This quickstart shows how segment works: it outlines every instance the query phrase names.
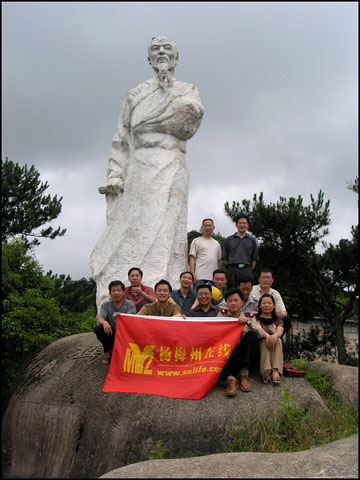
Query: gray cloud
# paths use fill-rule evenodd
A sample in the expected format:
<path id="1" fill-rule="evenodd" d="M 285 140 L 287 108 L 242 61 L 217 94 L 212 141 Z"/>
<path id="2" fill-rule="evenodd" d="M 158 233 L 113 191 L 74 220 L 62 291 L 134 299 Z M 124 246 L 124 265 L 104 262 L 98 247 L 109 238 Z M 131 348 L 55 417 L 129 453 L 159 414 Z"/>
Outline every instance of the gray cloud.
<path id="1" fill-rule="evenodd" d="M 202 218 L 212 216 L 222 235 L 229 235 L 235 229 L 223 211 L 224 202 L 249 198 L 263 190 L 266 202 L 275 201 L 281 196 L 303 196 L 306 203 L 322 189 L 331 201 L 332 221 L 330 240 L 335 244 L 341 237 L 350 237 L 350 226 L 357 222 L 356 196 L 346 189 L 346 181 L 354 179 L 357 173 L 358 90 L 357 63 L 357 4 L 350 2 L 269 2 L 133 2 L 3 2 L 3 120 L 2 125 L 3 155 L 20 164 L 33 164 L 50 184 L 50 193 L 63 195 L 63 212 L 54 224 L 69 228 L 64 238 L 42 242 L 36 253 L 45 270 L 50 268 L 57 273 L 68 273 L 74 278 L 90 276 L 89 255 L 105 226 L 105 202 L 96 189 L 106 178 L 107 158 L 126 91 L 153 75 L 146 59 L 148 45 L 153 35 L 163 34 L 174 38 L 181 56 L 176 71 L 176 78 L 195 84 L 199 88 L 205 111 L 203 122 L 194 138 L 188 142 L 188 162 L 190 174 L 189 219 L 188 229 L 198 229 Z"/>

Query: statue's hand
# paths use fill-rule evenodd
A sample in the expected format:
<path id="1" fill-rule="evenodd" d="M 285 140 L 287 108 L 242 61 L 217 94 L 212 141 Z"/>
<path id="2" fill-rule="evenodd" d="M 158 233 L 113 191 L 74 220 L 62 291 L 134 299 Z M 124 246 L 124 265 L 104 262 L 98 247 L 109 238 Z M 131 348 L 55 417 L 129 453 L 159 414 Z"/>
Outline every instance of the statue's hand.
<path id="1" fill-rule="evenodd" d="M 106 183 L 98 187 L 99 193 L 102 194 L 109 194 L 116 195 L 120 193 L 123 193 L 123 186 L 115 180 L 111 181 L 111 180 Z"/>

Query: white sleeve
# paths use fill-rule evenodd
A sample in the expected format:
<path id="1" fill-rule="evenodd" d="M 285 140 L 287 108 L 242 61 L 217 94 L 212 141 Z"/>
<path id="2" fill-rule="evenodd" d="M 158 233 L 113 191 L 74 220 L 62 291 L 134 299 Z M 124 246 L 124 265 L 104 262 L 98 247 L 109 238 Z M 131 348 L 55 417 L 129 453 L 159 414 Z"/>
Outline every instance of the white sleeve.
<path id="1" fill-rule="evenodd" d="M 218 259 L 216 260 L 220 261 L 222 259 L 222 255 L 221 246 L 218 242 Z"/>
<path id="2" fill-rule="evenodd" d="M 197 255 L 197 242 L 194 241 L 197 239 L 194 239 L 191 243 L 190 248 L 189 255 L 192 255 L 195 259 Z"/>
<path id="3" fill-rule="evenodd" d="M 286 308 L 281 296 L 279 292 L 278 291 L 274 291 L 273 294 L 275 300 L 276 308 L 278 308 L 280 310 L 285 310 L 286 312 Z"/>

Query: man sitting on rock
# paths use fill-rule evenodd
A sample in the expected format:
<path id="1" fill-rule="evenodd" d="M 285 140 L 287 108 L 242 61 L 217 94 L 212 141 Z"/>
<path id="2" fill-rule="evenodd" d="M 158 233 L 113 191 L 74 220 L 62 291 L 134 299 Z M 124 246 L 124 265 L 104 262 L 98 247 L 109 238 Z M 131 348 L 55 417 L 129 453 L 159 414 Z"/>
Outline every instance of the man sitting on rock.
<path id="1" fill-rule="evenodd" d="M 254 285 L 251 293 L 253 297 L 259 300 L 261 296 L 265 294 L 269 294 L 273 296 L 275 301 L 276 310 L 276 314 L 279 319 L 282 319 L 284 331 L 282 336 L 286 334 L 289 329 L 291 325 L 291 321 L 287 314 L 286 308 L 282 298 L 280 294 L 277 290 L 273 289 L 272 286 L 274 279 L 272 271 L 268 268 L 263 268 L 260 272 L 259 281 L 259 285 Z"/>
<path id="2" fill-rule="evenodd" d="M 163 279 L 155 285 L 156 302 L 146 304 L 142 307 L 138 313 L 138 315 L 160 316 L 171 317 L 182 317 L 180 306 L 174 302 L 169 301 L 171 294 L 172 288 L 169 282 Z"/>
<path id="3" fill-rule="evenodd" d="M 187 317 L 216 317 L 220 311 L 219 307 L 212 304 L 212 290 L 210 285 L 206 284 L 200 285 L 199 284 L 197 288 L 197 297 L 198 305 L 195 307 L 189 310 L 186 314 Z"/>
<path id="4" fill-rule="evenodd" d="M 254 297 L 251 292 L 253 288 L 253 281 L 251 278 L 240 281 L 238 289 L 242 292 L 243 296 L 243 305 L 241 308 L 241 312 L 244 314 L 251 313 L 256 315 L 258 310 L 258 299 Z"/>
<path id="5" fill-rule="evenodd" d="M 128 272 L 128 278 L 131 285 L 125 289 L 125 298 L 131 301 L 135 304 L 136 312 L 140 310 L 144 304 L 149 303 L 155 302 L 156 298 L 153 288 L 146 286 L 141 283 L 142 281 L 143 273 L 141 269 L 137 267 L 132 267 Z"/>
<path id="6" fill-rule="evenodd" d="M 111 297 L 111 301 L 105 302 L 101 305 L 100 310 L 97 316 L 97 326 L 93 329 L 99 341 L 103 344 L 104 354 L 104 358 L 103 363 L 108 365 L 110 361 L 115 338 L 116 322 L 116 313 L 121 313 L 136 314 L 136 309 L 134 303 L 124 297 L 125 285 L 120 280 L 116 280 L 109 283 L 109 296 Z"/>
<path id="7" fill-rule="evenodd" d="M 196 299 L 196 294 L 192 287 L 194 282 L 194 275 L 189 271 L 180 273 L 180 289 L 172 291 L 171 297 L 174 301 L 176 303 L 180 306 L 182 314 L 185 314 L 193 305 Z"/>
<path id="8" fill-rule="evenodd" d="M 222 303 L 225 303 L 224 298 L 224 294 L 226 290 L 226 285 L 227 281 L 226 272 L 221 269 L 216 269 L 213 273 L 213 279 L 209 284 L 212 288 L 212 300 L 215 305 L 222 305 Z"/>
<path id="9" fill-rule="evenodd" d="M 264 333 L 259 323 L 255 317 L 246 317 L 241 311 L 244 301 L 242 292 L 236 288 L 232 288 L 227 291 L 225 295 L 228 311 L 221 311 L 218 316 L 223 316 L 237 318 L 240 323 L 246 323 L 239 339 L 235 347 L 223 369 L 222 376 L 226 377 L 227 383 L 226 396 L 235 396 L 238 390 L 239 383 L 237 377 L 240 372 L 240 389 L 245 392 L 251 392 L 251 385 L 248 376 L 250 371 L 259 369 L 260 352 L 259 339 L 263 337 Z"/>
<path id="10" fill-rule="evenodd" d="M 222 308 L 225 307 L 226 309 L 226 302 L 224 297 L 224 293 L 226 288 L 226 282 L 227 280 L 225 271 L 221 269 L 217 269 L 213 271 L 213 277 L 211 281 L 205 282 L 206 284 L 210 285 L 212 292 L 212 301 L 213 305 L 217 305 Z M 193 308 L 198 307 L 198 302 L 197 298 L 195 302 L 192 307 Z"/>

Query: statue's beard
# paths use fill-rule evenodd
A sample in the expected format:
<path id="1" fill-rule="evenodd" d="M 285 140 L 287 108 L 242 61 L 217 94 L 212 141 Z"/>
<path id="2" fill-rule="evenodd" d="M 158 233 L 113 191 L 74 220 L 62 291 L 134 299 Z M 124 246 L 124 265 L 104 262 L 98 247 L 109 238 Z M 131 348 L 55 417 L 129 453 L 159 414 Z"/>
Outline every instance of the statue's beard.
<path id="1" fill-rule="evenodd" d="M 159 75 L 166 74 L 169 70 L 169 65 L 167 61 L 161 61 L 158 65 L 158 71 Z"/>
<path id="2" fill-rule="evenodd" d="M 160 62 L 158 65 L 158 76 L 160 83 L 160 84 L 165 91 L 169 86 L 169 65 L 167 61 L 165 62 Z"/>

